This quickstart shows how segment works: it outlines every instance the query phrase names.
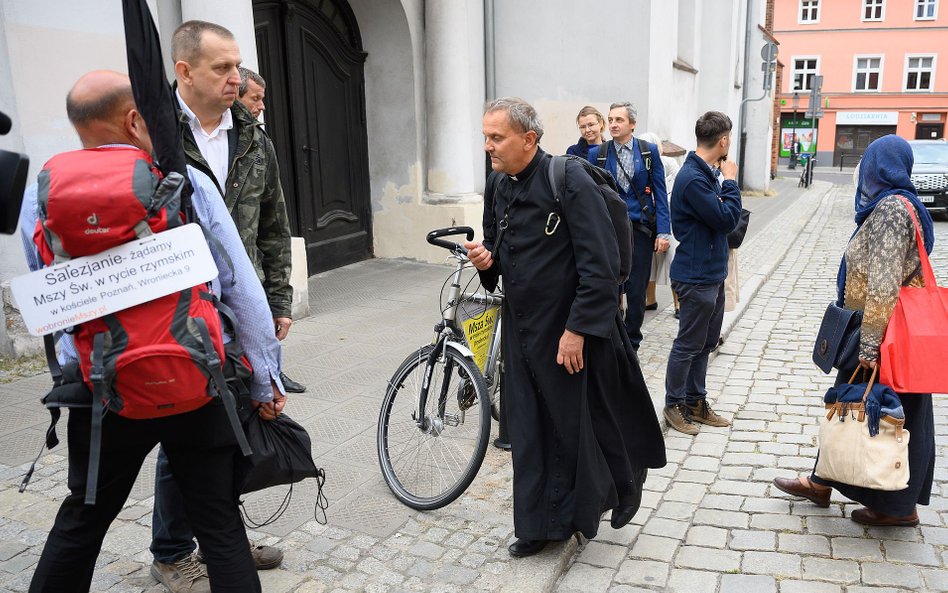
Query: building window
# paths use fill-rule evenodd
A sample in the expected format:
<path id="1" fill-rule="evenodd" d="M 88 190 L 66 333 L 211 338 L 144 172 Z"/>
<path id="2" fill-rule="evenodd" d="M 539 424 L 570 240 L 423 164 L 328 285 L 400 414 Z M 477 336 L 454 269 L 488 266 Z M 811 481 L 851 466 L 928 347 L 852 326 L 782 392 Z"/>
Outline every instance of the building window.
<path id="1" fill-rule="evenodd" d="M 930 55 L 926 56 L 914 56 L 910 55 L 906 57 L 906 64 L 905 91 L 931 91 L 933 88 L 932 79 L 934 75 L 934 68 L 935 56 Z"/>
<path id="2" fill-rule="evenodd" d="M 799 17 L 798 22 L 801 24 L 819 23 L 819 16 L 820 0 L 800 0 Z"/>
<path id="3" fill-rule="evenodd" d="M 818 74 L 818 67 L 819 59 L 815 57 L 805 57 L 803 58 L 794 58 L 793 63 L 794 65 L 791 91 L 808 90 L 812 89 L 812 81 L 814 76 Z"/>
<path id="4" fill-rule="evenodd" d="M 914 20 L 935 20 L 937 17 L 937 0 L 916 0 L 915 3 Z"/>
<path id="5" fill-rule="evenodd" d="M 855 92 L 862 91 L 881 91 L 882 56 L 856 56 L 854 70 L 854 84 L 853 89 Z"/>
<path id="6" fill-rule="evenodd" d="M 862 21 L 884 21 L 884 14 L 885 0 L 863 0 L 863 8 Z"/>

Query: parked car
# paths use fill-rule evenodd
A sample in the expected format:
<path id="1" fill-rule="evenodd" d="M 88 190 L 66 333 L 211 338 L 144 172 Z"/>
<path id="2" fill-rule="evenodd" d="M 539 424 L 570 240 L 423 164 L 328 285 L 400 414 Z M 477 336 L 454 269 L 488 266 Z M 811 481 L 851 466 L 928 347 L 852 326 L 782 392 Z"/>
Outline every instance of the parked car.
<path id="1" fill-rule="evenodd" d="M 914 165 L 911 178 L 918 192 L 919 199 L 933 214 L 938 213 L 944 216 L 948 216 L 948 142 L 941 140 L 909 140 L 914 154 Z"/>

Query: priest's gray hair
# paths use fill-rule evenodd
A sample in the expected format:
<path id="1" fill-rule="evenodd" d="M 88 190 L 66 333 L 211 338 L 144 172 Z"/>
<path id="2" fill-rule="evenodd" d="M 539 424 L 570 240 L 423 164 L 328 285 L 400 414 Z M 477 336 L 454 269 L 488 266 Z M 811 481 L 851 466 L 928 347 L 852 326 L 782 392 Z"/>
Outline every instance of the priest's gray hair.
<path id="1" fill-rule="evenodd" d="M 485 107 L 485 114 L 500 111 L 506 111 L 511 125 L 517 132 L 522 133 L 533 130 L 537 135 L 537 142 L 543 136 L 543 127 L 534 107 L 521 98 L 515 97 L 501 97 L 488 102 Z"/>
<path id="2" fill-rule="evenodd" d="M 631 102 L 625 102 L 616 102 L 611 104 L 609 109 L 611 110 L 619 108 L 625 108 L 630 122 L 635 123 L 637 120 L 637 113 Z"/>

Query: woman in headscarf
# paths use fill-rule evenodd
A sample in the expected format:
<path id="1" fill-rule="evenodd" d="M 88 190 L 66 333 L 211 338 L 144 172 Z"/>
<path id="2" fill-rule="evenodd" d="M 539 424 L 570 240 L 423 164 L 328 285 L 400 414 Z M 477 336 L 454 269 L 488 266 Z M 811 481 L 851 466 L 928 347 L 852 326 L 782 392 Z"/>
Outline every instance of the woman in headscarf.
<path id="1" fill-rule="evenodd" d="M 867 369 L 876 368 L 879 358 L 879 348 L 902 286 L 923 286 L 913 217 L 900 196 L 909 201 L 920 225 L 925 249 L 930 254 L 934 243 L 934 230 L 931 216 L 918 199 L 910 177 L 914 160 L 911 148 L 905 140 L 895 135 L 886 135 L 870 144 L 859 166 L 858 183 L 855 198 L 855 220 L 857 228 L 845 252 L 837 280 L 846 308 L 863 311 L 858 365 Z M 928 505 L 932 487 L 935 456 L 933 410 L 931 394 L 900 394 L 906 418 L 905 427 L 910 432 L 909 451 L 910 480 L 906 489 L 898 491 L 879 491 L 823 480 L 813 473 L 808 477 L 774 479 L 774 486 L 785 493 L 805 498 L 822 507 L 828 507 L 832 488 L 865 506 L 851 512 L 851 519 L 858 523 L 874 526 L 913 526 L 919 523 L 916 504 Z M 836 381 L 837 385 L 848 381 L 856 369 L 840 369 Z"/>

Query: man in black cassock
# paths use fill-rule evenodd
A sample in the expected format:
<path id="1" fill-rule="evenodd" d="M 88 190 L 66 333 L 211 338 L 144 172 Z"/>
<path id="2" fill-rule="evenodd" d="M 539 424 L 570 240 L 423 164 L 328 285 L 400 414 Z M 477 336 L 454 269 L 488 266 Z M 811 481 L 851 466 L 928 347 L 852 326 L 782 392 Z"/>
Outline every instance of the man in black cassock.
<path id="1" fill-rule="evenodd" d="M 580 162 L 567 162 L 565 189 L 557 217 L 547 171 L 551 157 L 537 146 L 543 130 L 533 107 L 518 98 L 501 98 L 488 104 L 483 123 L 485 147 L 491 158 L 492 173 L 485 192 L 484 243 L 465 243 L 487 289 L 493 289 L 503 275 L 505 296 L 503 335 L 506 410 L 513 458 L 515 542 L 508 548 L 514 557 L 528 556 L 541 551 L 548 541 L 565 540 L 578 531 L 588 538 L 596 536 L 602 512 L 613 508 L 611 523 L 617 529 L 628 523 L 639 507 L 646 468 L 666 465 L 663 437 L 636 357 L 618 316 L 618 247 L 605 203 Z"/>

